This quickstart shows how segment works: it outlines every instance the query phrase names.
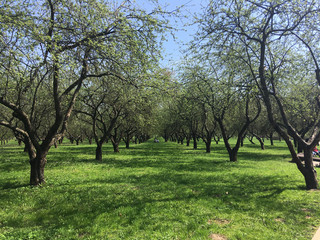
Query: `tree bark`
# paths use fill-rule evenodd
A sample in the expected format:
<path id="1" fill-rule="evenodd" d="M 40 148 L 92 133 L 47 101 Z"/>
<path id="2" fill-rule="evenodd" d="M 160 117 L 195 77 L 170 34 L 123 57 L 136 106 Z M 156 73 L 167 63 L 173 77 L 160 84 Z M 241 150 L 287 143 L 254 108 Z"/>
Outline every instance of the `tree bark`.
<path id="1" fill-rule="evenodd" d="M 259 141 L 261 149 L 264 150 L 265 149 L 264 144 L 264 143 L 263 139 L 258 136 L 259 135 L 253 134 L 254 137 Z"/>
<path id="2" fill-rule="evenodd" d="M 270 143 L 272 147 L 274 144 L 273 137 L 273 133 L 270 133 L 269 137 L 270 139 Z"/>
<path id="3" fill-rule="evenodd" d="M 213 137 L 213 138 L 216 144 L 218 145 L 220 140 L 220 137 L 216 136 Z"/>
<path id="4" fill-rule="evenodd" d="M 45 166 L 47 161 L 45 155 L 46 157 L 47 153 L 45 154 L 37 155 L 36 157 L 30 160 L 31 171 L 30 172 L 30 185 L 37 186 L 37 185 L 45 183 L 44 170 Z"/>
<path id="5" fill-rule="evenodd" d="M 313 165 L 313 160 L 312 149 L 306 148 L 308 149 L 304 149 L 304 156 L 305 166 L 302 172 L 303 175 L 305 180 L 307 190 L 308 189 L 318 189 L 319 185 L 317 179 L 317 173 Z"/>
<path id="6" fill-rule="evenodd" d="M 197 139 L 195 135 L 193 135 L 193 149 L 196 150 L 197 148 Z"/>
<path id="7" fill-rule="evenodd" d="M 119 151 L 119 143 L 112 141 L 113 148 L 115 153 L 118 153 Z"/>
<path id="8" fill-rule="evenodd" d="M 102 160 L 102 144 L 101 143 L 97 143 L 96 152 L 96 160 L 101 162 Z"/>
<path id="9" fill-rule="evenodd" d="M 131 140 L 127 140 L 125 141 L 126 147 L 126 149 L 129 149 L 130 141 Z"/>
<path id="10" fill-rule="evenodd" d="M 229 153 L 229 158 L 231 162 L 237 162 L 237 155 L 239 148 L 233 148 Z"/>
<path id="11" fill-rule="evenodd" d="M 211 151 L 211 139 L 207 139 L 205 143 L 206 145 L 206 153 L 210 153 Z"/>
<path id="12" fill-rule="evenodd" d="M 265 148 L 263 140 L 259 137 L 256 137 L 258 140 L 260 144 L 261 149 L 264 150 Z"/>

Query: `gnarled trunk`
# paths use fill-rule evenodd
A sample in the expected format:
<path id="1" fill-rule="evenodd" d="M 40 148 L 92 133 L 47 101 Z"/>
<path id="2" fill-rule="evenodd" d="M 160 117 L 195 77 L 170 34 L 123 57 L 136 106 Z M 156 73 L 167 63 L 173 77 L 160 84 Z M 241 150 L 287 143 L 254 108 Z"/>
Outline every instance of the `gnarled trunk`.
<path id="1" fill-rule="evenodd" d="M 46 148 L 41 148 L 41 147 L 36 150 L 36 149 L 28 137 L 25 137 L 23 141 L 25 145 L 25 149 L 28 153 L 29 157 L 30 169 L 30 185 L 35 186 L 45 183 L 44 169 L 47 161 L 46 157 L 50 148 L 50 146 Z"/>
<path id="2" fill-rule="evenodd" d="M 31 159 L 30 160 L 31 171 L 30 172 L 30 185 L 37 186 L 37 185 L 45 183 L 44 170 L 47 161 L 46 158 L 47 153 L 45 154 L 41 154 L 36 156 L 35 158 Z"/>

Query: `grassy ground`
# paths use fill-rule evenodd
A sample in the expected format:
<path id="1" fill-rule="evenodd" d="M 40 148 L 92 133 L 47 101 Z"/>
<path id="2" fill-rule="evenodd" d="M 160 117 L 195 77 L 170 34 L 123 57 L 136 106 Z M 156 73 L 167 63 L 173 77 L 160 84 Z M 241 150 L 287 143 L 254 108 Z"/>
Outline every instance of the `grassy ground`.
<path id="1" fill-rule="evenodd" d="M 265 151 L 260 150 L 258 145 L 247 144 L 239 151 L 238 163 L 229 163 L 223 144 L 213 145 L 213 151 L 210 155 L 205 153 L 204 145 L 200 145 L 200 149 L 195 151 L 188 147 L 171 143 L 158 143 L 149 142 L 133 146 L 128 150 L 122 147 L 119 154 L 112 153 L 112 146 L 104 145 L 104 155 L 102 164 L 94 161 L 94 146 L 86 145 L 74 146 L 66 144 L 56 149 L 51 149 L 46 168 L 47 185 L 40 187 L 32 188 L 27 185 L 29 180 L 29 168 L 27 156 L 15 143 L 0 147 L 0 239 L 149 239 L 220 239 L 278 239 L 311 239 L 312 235 L 320 224 L 320 191 L 304 191 L 304 180 L 294 164 L 288 162 L 290 158 L 287 150 L 283 143 L 276 142 L 276 147 L 267 145 Z"/>

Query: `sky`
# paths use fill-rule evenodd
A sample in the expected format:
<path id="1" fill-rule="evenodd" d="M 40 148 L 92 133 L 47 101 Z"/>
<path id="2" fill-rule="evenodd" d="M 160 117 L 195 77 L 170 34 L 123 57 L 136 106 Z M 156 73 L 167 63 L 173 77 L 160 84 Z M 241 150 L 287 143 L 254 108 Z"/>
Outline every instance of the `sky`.
<path id="1" fill-rule="evenodd" d="M 188 24 L 193 23 L 193 14 L 198 14 L 202 12 L 201 8 L 207 4 L 208 0 L 157 0 L 161 6 L 165 6 L 165 10 L 171 11 L 183 5 L 181 9 L 181 15 L 187 16 L 187 18 L 180 19 L 170 18 L 171 26 L 182 30 L 174 31 L 175 39 L 172 35 L 168 34 L 166 40 L 163 45 L 163 55 L 164 59 L 160 63 L 162 67 L 170 69 L 174 69 L 175 67 L 183 57 L 182 51 L 187 48 L 187 43 L 193 39 L 193 35 L 197 30 L 196 26 L 188 26 Z M 146 8 L 149 8 L 145 3 L 146 0 L 136 0 L 136 2 Z"/>
<path id="2" fill-rule="evenodd" d="M 207 1 L 203 0 L 159 0 L 160 3 L 165 2 L 169 5 L 168 10 L 174 9 L 179 6 L 186 5 L 181 9 L 182 14 L 187 16 L 188 18 L 180 20 L 175 21 L 172 18 L 172 25 L 175 27 L 185 29 L 183 30 L 175 31 L 175 39 L 169 34 L 166 40 L 168 40 L 164 44 L 163 49 L 164 47 L 164 59 L 161 63 L 162 67 L 170 68 L 174 68 L 174 66 L 178 64 L 183 57 L 182 51 L 187 48 L 187 44 L 193 39 L 193 35 L 197 32 L 197 28 L 195 25 L 191 26 L 189 25 L 194 21 L 193 16 L 194 14 L 198 14 L 202 12 L 202 6 L 204 6 Z"/>

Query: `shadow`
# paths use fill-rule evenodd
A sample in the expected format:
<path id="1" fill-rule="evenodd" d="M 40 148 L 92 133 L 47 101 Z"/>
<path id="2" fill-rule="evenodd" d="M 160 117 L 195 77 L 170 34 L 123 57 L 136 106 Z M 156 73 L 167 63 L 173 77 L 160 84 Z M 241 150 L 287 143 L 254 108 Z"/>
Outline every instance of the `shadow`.
<path id="1" fill-rule="evenodd" d="M 51 192 L 55 196 L 61 196 L 53 201 L 42 196 L 37 199 L 33 210 L 37 213 L 35 222 L 28 222 L 28 227 L 33 227 L 42 222 L 50 222 L 47 233 L 54 234 L 56 229 L 67 227 L 74 229 L 82 229 L 85 220 L 86 228 L 112 226 L 116 223 L 119 228 L 136 225 L 143 229 L 153 224 L 168 225 L 176 224 L 176 218 L 189 216 L 207 218 L 206 214 L 202 214 L 197 208 L 192 206 L 201 203 L 214 212 L 218 210 L 220 212 L 231 211 L 235 214 L 256 215 L 262 207 L 264 212 L 274 212 L 279 215 L 294 219 L 299 217 L 304 218 L 303 213 L 297 212 L 297 206 L 303 206 L 304 200 L 296 200 L 294 204 L 290 204 L 277 198 L 285 191 L 296 191 L 295 187 L 289 188 L 282 186 L 285 179 L 250 175 L 241 175 L 237 178 L 223 179 L 219 176 L 212 175 L 204 177 L 200 174 L 184 173 L 179 174 L 163 171 L 156 174 L 146 174 L 142 176 L 131 174 L 125 177 L 119 176 L 101 179 L 97 182 L 87 181 L 72 182 L 75 187 L 79 185 L 86 186 L 80 189 L 63 186 L 50 186 L 43 188 L 44 192 Z M 7 226 L 21 226 L 25 223 L 10 221 Z M 169 210 L 174 211 L 175 217 L 169 214 Z M 154 222 L 160 218 L 162 222 Z M 63 218 L 63 224 L 59 219 Z"/>
<path id="2" fill-rule="evenodd" d="M 30 185 L 28 184 L 20 184 L 13 182 L 15 181 L 11 181 L 9 182 L 5 182 L 3 183 L 2 181 L 0 188 L 0 189 L 5 190 L 9 190 L 7 189 L 12 190 L 26 187 L 30 187 Z"/>
<path id="3" fill-rule="evenodd" d="M 91 154 L 95 149 L 95 145 L 66 146 L 50 151 L 47 168 L 51 171 L 48 183 L 40 188 L 28 188 L 24 185 L 16 183 L 14 178 L 2 180 L 1 186 L 2 192 L 0 196 L 3 202 L 11 203 L 10 208 L 14 208 L 16 212 L 6 213 L 5 220 L 0 220 L 0 228 L 19 229 L 21 236 L 8 234 L 14 239 L 27 239 L 29 229 L 36 229 L 40 239 L 132 239 L 142 233 L 147 235 L 157 233 L 161 236 L 174 226 L 177 236 L 181 239 L 188 239 L 188 236 L 178 235 L 183 232 L 192 233 L 202 229 L 206 238 L 212 230 L 220 228 L 208 224 L 208 220 L 218 216 L 229 217 L 236 223 L 244 219 L 236 219 L 248 216 L 244 221 L 261 221 L 263 226 L 280 231 L 274 219 L 279 216 L 304 227 L 307 221 L 305 212 L 298 210 L 307 207 L 316 214 L 320 213 L 318 209 L 309 207 L 306 200 L 308 196 L 301 183 L 296 183 L 298 179 L 279 171 L 274 174 L 263 172 L 270 160 L 282 160 L 285 148 L 279 148 L 279 153 L 271 153 L 267 151 L 255 151 L 239 152 L 237 163 L 231 163 L 222 144 L 210 154 L 178 145 L 161 143 L 157 144 L 148 142 L 140 145 L 134 145 L 128 150 L 122 146 L 119 154 L 112 153 L 112 145 L 104 145 L 102 163 L 96 162 Z M 12 154 L 12 170 L 19 165 L 19 158 Z M 259 168 L 254 162 L 266 163 L 264 168 Z M 63 171 L 59 172 L 64 167 Z"/>

